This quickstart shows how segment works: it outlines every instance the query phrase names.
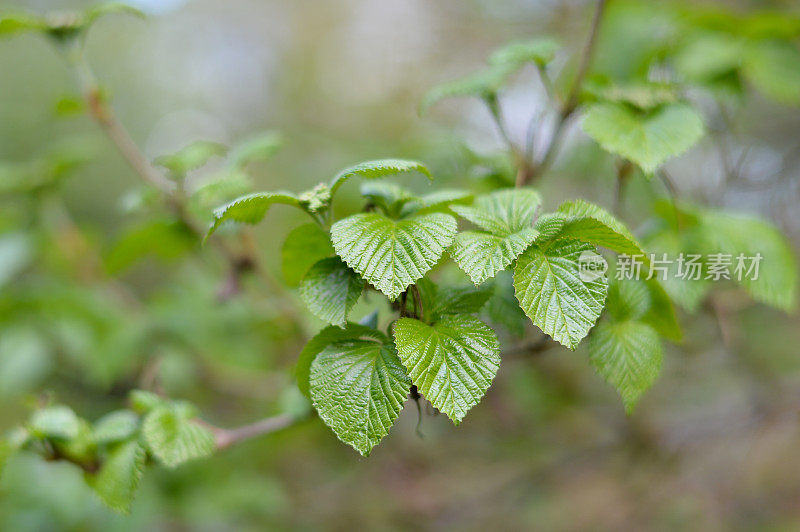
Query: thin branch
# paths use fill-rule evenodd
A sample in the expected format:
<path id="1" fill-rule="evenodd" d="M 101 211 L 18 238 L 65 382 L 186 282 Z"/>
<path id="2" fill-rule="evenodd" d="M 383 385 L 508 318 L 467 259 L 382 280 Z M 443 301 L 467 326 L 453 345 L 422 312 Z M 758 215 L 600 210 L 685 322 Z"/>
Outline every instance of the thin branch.
<path id="1" fill-rule="evenodd" d="M 606 0 L 598 0 L 593 19 L 590 33 L 584 48 L 577 74 L 573 81 L 569 92 L 561 112 L 562 117 L 569 116 L 576 109 L 578 102 L 583 81 L 589 69 L 594 53 L 601 23 L 605 10 L 606 4 Z"/>
<path id="2" fill-rule="evenodd" d="M 520 188 L 545 172 L 551 165 L 554 160 L 560 146 L 566 124 L 578 106 L 581 88 L 592 61 L 603 16 L 605 12 L 606 0 L 598 0 L 594 14 L 589 35 L 583 51 L 578 69 L 567 96 L 557 115 L 556 124 L 550 141 L 539 163 L 531 164 L 526 172 L 518 172 L 516 186 Z M 543 83 L 549 78 L 542 76 Z"/>
<path id="3" fill-rule="evenodd" d="M 298 423 L 302 418 L 288 414 L 281 414 L 276 416 L 266 418 L 247 425 L 231 429 L 227 429 L 206 425 L 214 433 L 217 450 L 225 449 L 235 444 L 260 436 L 272 433 L 289 427 Z"/>

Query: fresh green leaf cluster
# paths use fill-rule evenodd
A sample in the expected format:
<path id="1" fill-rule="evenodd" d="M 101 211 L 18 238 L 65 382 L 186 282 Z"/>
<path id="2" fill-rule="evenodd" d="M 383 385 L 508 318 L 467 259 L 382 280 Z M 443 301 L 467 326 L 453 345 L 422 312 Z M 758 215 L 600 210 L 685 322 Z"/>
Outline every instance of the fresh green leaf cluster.
<path id="1" fill-rule="evenodd" d="M 128 513 L 146 465 L 153 460 L 172 468 L 191 460 L 210 456 L 216 449 L 214 434 L 196 419 L 197 411 L 192 405 L 184 401 L 170 401 L 150 392 L 133 391 L 130 398 L 131 409 L 117 410 L 104 416 L 93 423 L 81 418 L 69 407 L 62 405 L 47 406 L 34 411 L 27 423 L 0 438 L 0 474 L 9 456 L 21 451 L 33 451 L 51 459 L 68 460 L 83 469 L 86 481 L 107 506 L 123 513 Z"/>
<path id="2" fill-rule="evenodd" d="M 596 246 L 622 253 L 643 254 L 637 241 L 622 223 L 598 206 L 582 201 L 564 203 L 555 213 L 541 214 L 541 196 L 532 189 L 503 189 L 475 198 L 462 191 L 445 191 L 419 196 L 396 184 L 367 181 L 361 189 L 366 211 L 335 220 L 316 216 L 297 201 L 285 201 L 310 213 L 317 223 L 300 226 L 289 234 L 283 249 L 283 268 L 290 284 L 298 286 L 303 301 L 314 315 L 332 325 L 313 338 L 300 356 L 297 367 L 298 385 L 311 399 L 320 416 L 341 439 L 365 455 L 385 436 L 398 416 L 412 384 L 431 404 L 457 423 L 483 398 L 500 366 L 500 346 L 497 334 L 478 315 L 486 306 L 491 320 L 519 332 L 519 317 L 525 315 L 547 335 L 573 350 L 590 331 L 604 308 L 609 284 L 602 268 L 587 279 L 581 269 L 587 255 L 604 269 L 605 263 Z M 373 326 L 351 323 L 350 313 L 365 292 L 383 293 L 399 316 L 384 334 Z M 375 179 L 414 171 L 430 177 L 430 172 L 419 162 L 388 160 L 363 163 L 338 173 L 327 190 L 335 192 L 344 179 L 353 176 Z M 274 199 L 298 198 L 287 194 L 265 192 L 245 196 L 218 210 L 216 226 L 224 220 L 258 222 Z M 449 255 L 476 287 L 440 286 L 433 278 Z M 492 279 L 506 270 L 513 271 L 513 293 L 510 285 Z M 476 227 L 458 232 L 458 218 Z M 330 213 L 329 201 L 320 212 Z"/>

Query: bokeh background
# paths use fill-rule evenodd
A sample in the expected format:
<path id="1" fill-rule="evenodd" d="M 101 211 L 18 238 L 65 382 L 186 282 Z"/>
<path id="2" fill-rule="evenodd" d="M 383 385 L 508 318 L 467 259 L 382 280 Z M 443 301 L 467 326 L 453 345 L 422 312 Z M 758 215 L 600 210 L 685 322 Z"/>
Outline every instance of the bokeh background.
<path id="1" fill-rule="evenodd" d="M 365 459 L 340 442 L 318 419 L 239 445 L 208 460 L 146 474 L 131 516 L 121 517 L 106 509 L 83 483 L 79 469 L 25 454 L 13 458 L 0 482 L 0 530 L 45 530 L 486 529 L 639 530 L 643 529 L 788 530 L 800 528 L 800 323 L 796 317 L 734 297 L 722 315 L 707 308 L 680 316 L 686 339 L 666 348 L 663 374 L 632 416 L 626 417 L 616 393 L 591 371 L 584 348 L 507 355 L 488 394 L 459 427 L 427 410 L 417 437 L 417 409 L 407 406 L 390 435 Z M 493 48 L 516 38 L 553 34 L 566 46 L 553 67 L 562 69 L 583 46 L 593 4 L 576 0 L 141 0 L 129 2 L 152 16 L 147 20 L 111 15 L 93 26 L 86 44 L 88 58 L 120 118 L 150 159 L 201 138 L 231 144 L 265 129 L 281 131 L 285 144 L 273 159 L 252 169 L 256 189 L 305 189 L 360 160 L 397 156 L 424 160 L 443 183 L 469 187 L 468 154 L 499 152 L 503 144 L 483 106 L 467 99 L 443 103 L 421 118 L 416 108 L 428 88 L 479 68 Z M 125 285 L 146 303 L 135 311 L 119 305 L 103 279 L 85 275 L 69 238 L 75 228 L 106 261 L 122 238 L 149 219 L 137 178 L 87 116 L 62 112 L 76 91 L 66 64 L 42 37 L 30 35 L 0 41 L 0 166 L 18 167 L 64 151 L 82 161 L 59 186 L 57 204 L 4 201 L 0 207 L 0 272 L 0 429 L 20 423 L 45 392 L 92 419 L 123 404 L 128 390 L 140 386 L 155 359 L 158 384 L 168 395 L 193 400 L 213 423 L 232 427 L 280 410 L 293 396 L 292 365 L 303 342 L 322 326 L 309 316 L 299 331 L 254 279 L 246 281 L 242 296 L 220 303 L 217 297 L 225 266 L 212 252 L 172 257 L 168 249 L 112 270 L 108 277 Z M 800 111 L 753 96 L 724 124 L 716 123 L 713 104 L 698 97 L 714 134 L 669 166 L 681 196 L 708 204 L 758 214 L 782 228 L 797 248 L 800 238 Z M 548 209 L 573 196 L 611 205 L 615 166 L 574 124 L 554 168 L 539 184 Z M 596 64 L 606 71 L 625 72 L 644 49 L 668 37 L 668 20 L 654 2 L 612 2 L 602 29 Z M 534 70 L 523 72 L 502 99 L 512 136 L 522 140 L 529 118 L 547 105 Z M 281 241 L 303 215 L 277 210 L 256 231 L 259 253 L 277 278 Z M 635 228 L 663 189 L 639 176 L 631 184 L 623 213 Z M 707 2 L 707 6 L 742 12 L 766 9 L 797 15 L 797 4 L 789 1 Z M 0 9 L 39 12 L 86 7 L 86 1 L 0 1 Z M 54 233 L 29 235 L 31 209 L 37 209 Z M 342 209 L 357 209 L 357 186 L 349 185 Z M 142 341 L 139 332 L 155 323 L 168 332 Z M 736 179 L 725 179 L 729 161 L 742 162 Z M 198 184 L 215 170 L 213 164 L 191 178 Z"/>

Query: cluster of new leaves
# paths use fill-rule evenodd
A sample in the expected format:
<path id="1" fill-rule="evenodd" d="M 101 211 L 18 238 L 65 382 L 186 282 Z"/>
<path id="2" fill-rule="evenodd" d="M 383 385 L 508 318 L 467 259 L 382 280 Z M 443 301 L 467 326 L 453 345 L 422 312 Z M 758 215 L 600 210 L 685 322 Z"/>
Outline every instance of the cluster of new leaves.
<path id="1" fill-rule="evenodd" d="M 643 254 L 630 231 L 603 208 L 581 201 L 564 203 L 555 213 L 541 214 L 541 196 L 531 189 L 503 189 L 475 198 L 465 192 L 452 190 L 417 196 L 397 185 L 367 181 L 362 188 L 367 210 L 335 221 L 329 228 L 324 223 L 303 225 L 291 232 L 284 246 L 284 269 L 313 314 L 331 324 L 310 341 L 298 360 L 298 380 L 301 390 L 309 395 L 320 416 L 341 439 L 366 455 L 387 433 L 398 416 L 412 384 L 435 407 L 457 423 L 482 399 L 499 369 L 500 343 L 493 329 L 478 317 L 495 288 L 487 283 L 503 271 L 511 268 L 518 307 L 547 335 L 572 350 L 588 334 L 604 309 L 608 288 L 604 258 L 597 253 L 597 245 L 621 253 Z M 262 219 L 271 204 L 278 202 L 299 207 L 320 223 L 319 214 L 329 211 L 332 194 L 347 177 L 359 176 L 369 180 L 416 171 L 430 177 L 430 172 L 421 163 L 399 160 L 382 160 L 359 164 L 340 173 L 330 185 L 321 184 L 313 190 L 328 190 L 325 201 L 313 209 L 292 193 L 259 193 L 247 195 L 217 210 L 211 233 L 227 220 L 254 223 Z M 365 290 L 373 289 L 384 294 L 399 314 L 385 334 L 373 325 L 351 323 L 348 315 Z M 439 286 L 430 280 L 430 275 L 448 254 L 475 284 L 473 288 Z M 599 271 L 583 271 L 586 261 L 600 266 Z M 458 232 L 459 218 L 473 228 Z"/>
<path id="2" fill-rule="evenodd" d="M 213 434 L 195 420 L 196 409 L 188 403 L 181 401 L 170 401 L 148 392 L 134 391 L 130 398 L 130 408 L 109 413 L 93 423 L 81 418 L 71 408 L 61 405 L 53 405 L 36 410 L 25 425 L 16 429 L 0 440 L 0 473 L 5 462 L 12 454 L 21 450 L 32 450 L 52 459 L 67 460 L 81 467 L 85 473 L 86 481 L 105 504 L 116 510 L 127 513 L 140 481 L 145 466 L 154 461 L 169 467 L 175 467 L 187 461 L 212 455 L 216 447 Z"/>

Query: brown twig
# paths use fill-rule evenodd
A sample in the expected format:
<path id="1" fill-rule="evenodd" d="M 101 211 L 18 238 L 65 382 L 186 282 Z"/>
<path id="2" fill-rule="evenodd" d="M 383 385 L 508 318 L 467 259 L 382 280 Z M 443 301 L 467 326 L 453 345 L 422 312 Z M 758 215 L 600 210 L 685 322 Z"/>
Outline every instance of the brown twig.
<path id="1" fill-rule="evenodd" d="M 206 425 L 214 434 L 217 450 L 225 449 L 235 444 L 260 436 L 272 433 L 289 427 L 299 422 L 302 419 L 289 414 L 281 414 L 275 416 L 266 418 L 247 425 L 231 429 L 227 429 Z"/>
<path id="2" fill-rule="evenodd" d="M 551 139 L 540 161 L 531 165 L 523 171 L 518 172 L 516 183 L 517 187 L 524 186 L 537 177 L 544 173 L 551 165 L 558 151 L 566 125 L 570 118 L 578 107 L 581 87 L 591 64 L 596 46 L 597 38 L 606 6 L 606 0 L 598 0 L 594 14 L 589 35 L 584 48 L 576 75 L 572 82 L 570 89 L 559 111 Z"/>

